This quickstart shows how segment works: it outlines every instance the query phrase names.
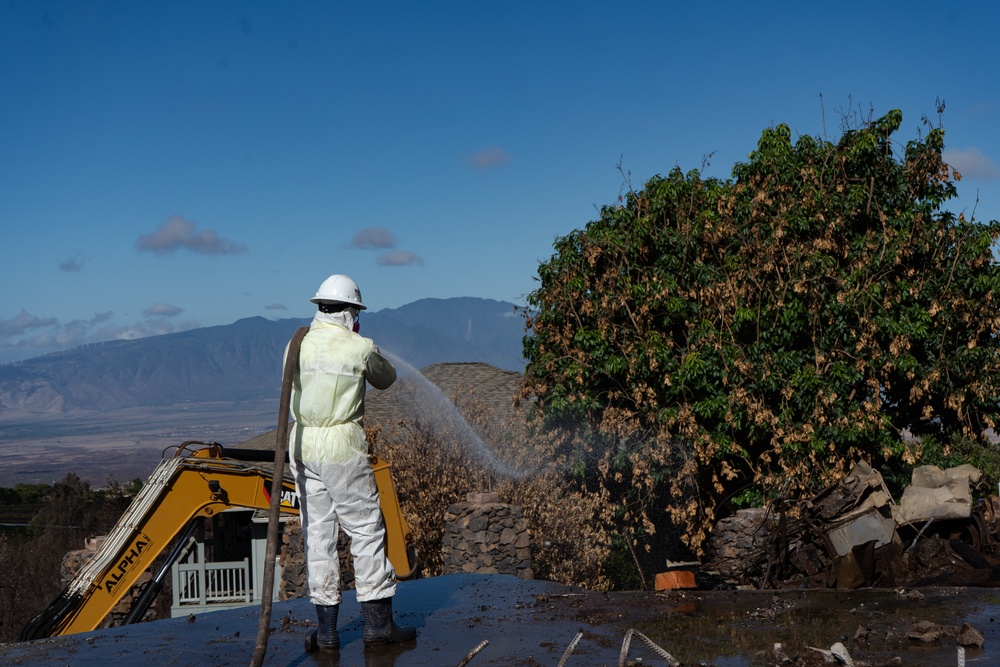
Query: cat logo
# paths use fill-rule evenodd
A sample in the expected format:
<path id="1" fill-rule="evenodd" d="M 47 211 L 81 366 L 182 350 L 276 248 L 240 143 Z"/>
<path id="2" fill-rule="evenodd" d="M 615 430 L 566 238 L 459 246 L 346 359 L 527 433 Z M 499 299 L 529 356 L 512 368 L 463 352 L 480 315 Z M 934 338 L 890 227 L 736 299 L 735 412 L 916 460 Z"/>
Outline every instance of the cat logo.
<path id="1" fill-rule="evenodd" d="M 112 570 L 112 574 L 104 581 L 103 586 L 107 593 L 111 593 L 140 557 L 143 552 L 148 549 L 152 541 L 146 534 L 140 533 L 133 542 L 130 549 L 122 557 L 115 568 Z"/>
<path id="2" fill-rule="evenodd" d="M 280 500 L 280 506 L 288 508 L 299 509 L 299 497 L 295 488 L 288 489 L 282 485 Z M 270 504 L 272 484 L 270 480 L 263 482 L 263 493 Z"/>
<path id="3" fill-rule="evenodd" d="M 298 493 L 294 490 L 283 489 L 281 496 L 281 505 L 287 507 L 299 509 L 299 498 Z"/>

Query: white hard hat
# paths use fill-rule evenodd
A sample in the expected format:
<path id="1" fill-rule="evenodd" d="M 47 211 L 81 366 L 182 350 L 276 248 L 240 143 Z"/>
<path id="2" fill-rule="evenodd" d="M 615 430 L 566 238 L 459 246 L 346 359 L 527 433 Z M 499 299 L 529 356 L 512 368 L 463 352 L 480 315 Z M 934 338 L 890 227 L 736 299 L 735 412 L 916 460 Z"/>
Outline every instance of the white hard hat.
<path id="1" fill-rule="evenodd" d="M 310 301 L 314 303 L 342 303 L 350 305 L 362 310 L 367 309 L 363 303 L 360 291 L 357 285 L 350 277 L 340 274 L 334 274 L 325 280 L 320 286 L 315 296 Z"/>

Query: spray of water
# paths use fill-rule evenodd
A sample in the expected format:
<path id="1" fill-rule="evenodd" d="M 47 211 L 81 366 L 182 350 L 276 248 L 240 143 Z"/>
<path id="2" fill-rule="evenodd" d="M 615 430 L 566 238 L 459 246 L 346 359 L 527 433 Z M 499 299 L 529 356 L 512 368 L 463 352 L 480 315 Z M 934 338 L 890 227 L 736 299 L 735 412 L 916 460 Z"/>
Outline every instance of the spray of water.
<path id="1" fill-rule="evenodd" d="M 401 371 L 400 375 L 409 377 L 414 389 L 414 398 L 420 411 L 421 417 L 432 423 L 437 431 L 449 435 L 481 464 L 495 474 L 512 478 L 522 478 L 524 474 L 501 461 L 463 417 L 454 404 L 444 394 L 439 387 L 429 380 L 418 370 L 397 355 L 383 349 L 381 352 Z"/>

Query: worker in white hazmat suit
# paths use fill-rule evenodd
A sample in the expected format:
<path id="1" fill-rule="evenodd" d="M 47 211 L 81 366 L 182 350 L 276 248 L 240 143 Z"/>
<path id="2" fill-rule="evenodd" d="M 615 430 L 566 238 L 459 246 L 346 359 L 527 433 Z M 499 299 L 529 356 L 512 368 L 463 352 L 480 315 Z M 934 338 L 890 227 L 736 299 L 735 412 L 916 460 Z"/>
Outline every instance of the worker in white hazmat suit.
<path id="1" fill-rule="evenodd" d="M 319 627 L 306 638 L 307 650 L 337 651 L 340 645 L 336 627 L 341 596 L 338 554 L 338 526 L 349 535 L 354 562 L 356 590 L 364 618 L 363 638 L 366 646 L 403 642 L 415 639 L 415 628 L 396 626 L 392 616 L 392 600 L 396 586 L 396 574 L 387 556 L 385 529 L 363 424 L 366 383 L 384 391 L 396 380 L 396 371 L 371 340 L 358 335 L 358 311 L 366 309 L 355 281 L 344 275 L 333 275 L 323 282 L 312 300 L 319 308 L 300 346 L 299 367 L 292 384 L 291 413 L 294 420 L 289 437 L 290 467 L 296 480 L 300 500 L 310 599 L 316 607 Z"/>

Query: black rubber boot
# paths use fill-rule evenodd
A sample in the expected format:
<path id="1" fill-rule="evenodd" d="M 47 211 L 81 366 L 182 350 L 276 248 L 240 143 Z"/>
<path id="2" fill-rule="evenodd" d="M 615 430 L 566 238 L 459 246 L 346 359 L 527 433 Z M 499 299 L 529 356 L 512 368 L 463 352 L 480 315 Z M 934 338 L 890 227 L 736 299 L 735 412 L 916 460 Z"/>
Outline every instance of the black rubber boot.
<path id="1" fill-rule="evenodd" d="M 413 640 L 416 636 L 416 629 L 412 627 L 400 627 L 394 623 L 392 611 L 392 597 L 385 599 L 360 603 L 364 619 L 364 627 L 363 638 L 365 646 L 375 646 L 400 643 Z"/>
<path id="2" fill-rule="evenodd" d="M 307 652 L 319 650 L 327 652 L 339 651 L 340 645 L 339 636 L 337 632 L 337 625 L 339 609 L 339 605 L 315 605 L 318 619 L 318 628 L 307 636 L 305 642 Z"/>

